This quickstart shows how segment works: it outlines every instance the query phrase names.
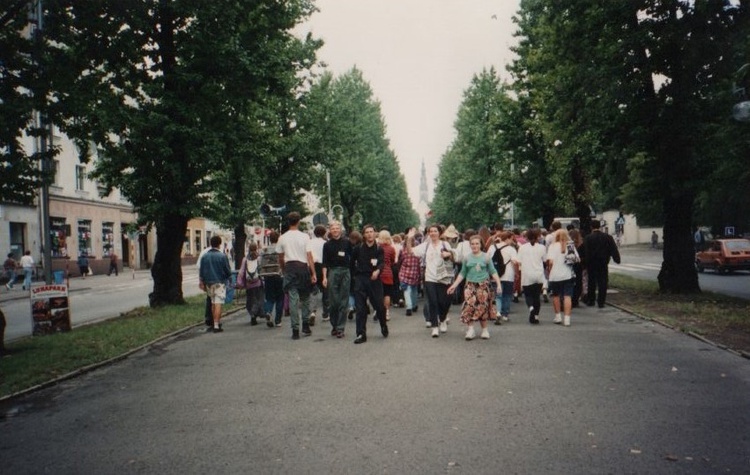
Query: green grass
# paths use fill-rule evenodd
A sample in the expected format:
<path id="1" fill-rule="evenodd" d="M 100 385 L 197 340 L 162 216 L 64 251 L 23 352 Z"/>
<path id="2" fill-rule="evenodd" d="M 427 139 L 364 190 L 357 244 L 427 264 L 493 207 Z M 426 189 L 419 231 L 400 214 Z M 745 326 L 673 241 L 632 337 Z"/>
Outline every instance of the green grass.
<path id="1" fill-rule="evenodd" d="M 721 345 L 750 354 L 750 301 L 709 292 L 690 295 L 660 294 L 657 283 L 618 274 L 610 274 L 610 287 L 619 291 L 607 297 L 608 301 L 640 315 L 660 321 L 685 332 L 693 332 Z"/>
<path id="2" fill-rule="evenodd" d="M 45 336 L 23 338 L 6 345 L 11 354 L 0 359 L 0 398 L 51 380 L 81 368 L 116 357 L 175 331 L 203 322 L 205 297 L 201 295 L 188 298 L 186 305 L 169 306 L 153 309 L 146 307 L 137 308 L 120 317 L 89 325 L 77 327 L 69 332 Z M 227 310 L 236 307 L 231 304 Z"/>

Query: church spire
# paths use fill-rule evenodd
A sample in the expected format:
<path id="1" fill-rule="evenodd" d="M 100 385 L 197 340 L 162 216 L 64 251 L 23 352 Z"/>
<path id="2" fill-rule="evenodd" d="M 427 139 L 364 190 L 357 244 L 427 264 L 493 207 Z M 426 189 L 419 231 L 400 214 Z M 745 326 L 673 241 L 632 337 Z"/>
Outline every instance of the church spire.
<path id="1" fill-rule="evenodd" d="M 422 160 L 421 168 L 420 189 L 420 194 L 419 198 L 420 204 L 428 205 L 428 190 L 427 183 L 426 170 L 424 160 Z"/>

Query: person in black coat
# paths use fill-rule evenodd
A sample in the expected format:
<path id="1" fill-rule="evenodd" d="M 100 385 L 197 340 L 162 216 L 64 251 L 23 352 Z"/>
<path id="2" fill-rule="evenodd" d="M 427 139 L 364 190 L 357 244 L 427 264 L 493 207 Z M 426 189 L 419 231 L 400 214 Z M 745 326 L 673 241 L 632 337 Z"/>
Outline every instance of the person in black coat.
<path id="1" fill-rule="evenodd" d="M 617 246 L 612 236 L 601 231 L 601 224 L 599 220 L 592 220 L 591 226 L 593 232 L 585 237 L 583 247 L 583 260 L 585 263 L 588 274 L 588 286 L 585 304 L 593 306 L 595 301 L 599 308 L 603 308 L 605 304 L 608 285 L 608 266 L 610 258 L 619 265 L 621 259 Z"/>

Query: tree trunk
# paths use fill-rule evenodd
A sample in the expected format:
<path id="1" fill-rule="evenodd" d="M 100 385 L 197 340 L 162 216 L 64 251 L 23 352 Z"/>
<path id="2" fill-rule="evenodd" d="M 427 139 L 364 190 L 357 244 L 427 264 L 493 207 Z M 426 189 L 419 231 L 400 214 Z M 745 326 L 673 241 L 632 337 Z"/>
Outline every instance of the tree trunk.
<path id="1" fill-rule="evenodd" d="M 185 303 L 182 290 L 181 254 L 187 226 L 188 218 L 183 216 L 173 215 L 167 215 L 161 221 L 157 222 L 157 250 L 151 272 L 154 283 L 153 291 L 149 296 L 149 303 L 151 307 Z"/>
<path id="2" fill-rule="evenodd" d="M 695 267 L 695 253 L 691 222 L 694 201 L 692 196 L 683 194 L 679 196 L 667 196 L 664 200 L 664 214 L 665 218 L 663 242 L 663 264 L 658 276 L 659 287 L 661 292 L 678 294 L 700 293 L 697 271 Z"/>
<path id="3" fill-rule="evenodd" d="M 244 223 L 238 223 L 234 229 L 234 235 L 235 239 L 234 246 L 234 260 L 235 270 L 239 270 L 242 264 L 242 261 L 245 256 L 245 251 L 247 236 Z"/>

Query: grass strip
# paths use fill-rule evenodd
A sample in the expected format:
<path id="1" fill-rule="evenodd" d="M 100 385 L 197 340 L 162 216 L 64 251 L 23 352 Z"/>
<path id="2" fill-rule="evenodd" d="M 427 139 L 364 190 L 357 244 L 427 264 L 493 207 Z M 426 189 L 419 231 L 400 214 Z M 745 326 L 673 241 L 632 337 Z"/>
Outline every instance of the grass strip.
<path id="1" fill-rule="evenodd" d="M 750 301 L 709 292 L 688 295 L 666 294 L 660 293 L 656 282 L 649 281 L 612 273 L 610 277 L 610 287 L 618 292 L 607 296 L 607 301 L 645 317 L 657 320 L 683 332 L 698 335 L 715 343 L 742 352 L 750 352 Z"/>
<path id="2" fill-rule="evenodd" d="M 69 332 L 45 336 L 22 338 L 6 345 L 11 354 L 0 360 L 0 398 L 49 381 L 76 370 L 114 358 L 178 330 L 203 322 L 205 306 L 205 297 L 201 295 L 187 298 L 185 305 L 176 305 L 157 308 L 139 307 L 118 317 L 91 324 L 79 326 Z M 234 305 L 229 305 L 227 310 L 235 309 Z"/>

